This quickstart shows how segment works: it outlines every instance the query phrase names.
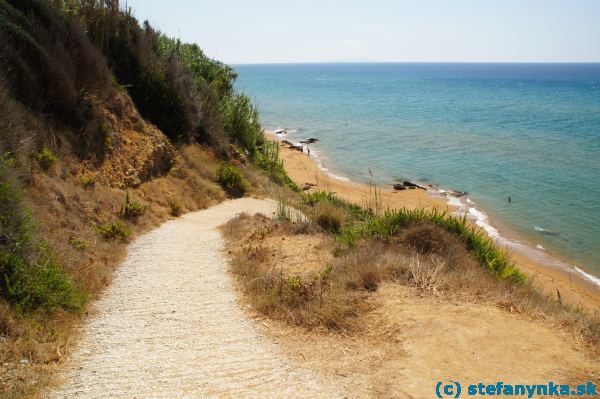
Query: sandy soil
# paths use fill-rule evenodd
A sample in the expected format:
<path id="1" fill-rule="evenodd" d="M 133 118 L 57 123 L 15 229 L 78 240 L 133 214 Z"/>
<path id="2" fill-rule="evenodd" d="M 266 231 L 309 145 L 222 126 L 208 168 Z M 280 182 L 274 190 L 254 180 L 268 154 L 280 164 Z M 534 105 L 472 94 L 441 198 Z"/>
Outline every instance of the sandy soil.
<path id="1" fill-rule="evenodd" d="M 273 201 L 244 198 L 231 201 L 167 222 L 157 229 L 139 238 L 129 246 L 129 255 L 116 272 L 114 281 L 95 306 L 95 313 L 83 328 L 81 343 L 62 371 L 63 386 L 48 396 L 56 398 L 126 398 L 283 397 L 343 397 L 331 381 L 315 372 L 291 363 L 280 352 L 277 346 L 263 337 L 252 322 L 246 318 L 236 300 L 222 255 L 222 237 L 216 228 L 240 212 L 272 215 L 276 205 Z"/>
<path id="2" fill-rule="evenodd" d="M 594 312 L 600 310 L 600 289 L 582 278 L 576 273 L 558 269 L 545 264 L 538 259 L 533 259 L 520 253 L 512 253 L 513 257 L 522 271 L 532 278 L 539 287 L 552 296 L 556 296 L 558 289 L 562 300 L 577 306 L 582 306 Z M 367 185 L 333 179 L 320 169 L 308 154 L 293 150 L 284 145 L 280 145 L 280 152 L 286 170 L 291 178 L 302 187 L 307 183 L 315 185 L 309 190 L 322 190 L 334 192 L 341 198 L 360 205 L 374 208 L 373 189 Z M 397 191 L 385 186 L 381 190 L 381 203 L 383 208 L 400 208 L 405 207 L 411 209 L 423 207 L 444 210 L 453 210 L 443 198 L 435 198 L 422 189 Z M 274 140 L 273 136 L 267 135 L 270 140 Z"/>
<path id="3" fill-rule="evenodd" d="M 358 319 L 356 323 L 365 326 L 363 333 L 349 336 L 293 328 L 274 321 L 267 321 L 260 325 L 262 332 L 278 342 L 285 353 L 300 366 L 311 368 L 346 382 L 350 391 L 360 398 L 403 398 L 426 399 L 435 397 L 436 382 L 459 381 L 462 385 L 497 382 L 531 384 L 553 381 L 572 384 L 599 380 L 600 364 L 586 356 L 584 350 L 568 336 L 562 336 L 537 322 L 490 306 L 449 301 L 420 295 L 418 291 L 398 284 L 384 283 L 371 299 L 377 309 Z"/>

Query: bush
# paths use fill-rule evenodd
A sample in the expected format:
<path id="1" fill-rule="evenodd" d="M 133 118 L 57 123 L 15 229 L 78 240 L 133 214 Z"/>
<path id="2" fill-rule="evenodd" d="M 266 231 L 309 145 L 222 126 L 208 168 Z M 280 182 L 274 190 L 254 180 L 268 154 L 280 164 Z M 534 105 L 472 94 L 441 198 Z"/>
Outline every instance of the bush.
<path id="1" fill-rule="evenodd" d="M 72 236 L 69 241 L 71 245 L 75 248 L 79 250 L 84 250 L 88 248 L 89 246 L 89 242 L 83 238 L 82 237 Z"/>
<path id="2" fill-rule="evenodd" d="M 69 310 L 79 309 L 84 306 L 85 299 L 70 278 L 62 269 L 45 243 L 38 239 L 30 214 L 24 207 L 22 201 L 22 192 L 15 182 L 6 166 L 0 163 L 0 296 L 13 304 L 18 312 L 27 312 L 39 309 L 51 310 L 57 308 L 61 308 Z"/>
<path id="3" fill-rule="evenodd" d="M 133 202 L 129 202 L 124 205 L 122 209 L 122 215 L 127 218 L 130 218 L 135 219 L 141 216 L 145 213 L 146 209 L 146 206 L 139 203 Z"/>
<path id="4" fill-rule="evenodd" d="M 49 1 L 25 0 L 0 0 L 0 57 L 11 67 L 7 69 L 11 90 L 15 97 L 29 108 L 37 112 L 54 115 L 59 120 L 79 129 L 84 126 L 87 119 L 88 106 L 81 98 L 81 91 L 102 90 L 109 86 L 110 73 L 102 56 L 89 40 L 77 20 L 64 14 Z"/>
<path id="5" fill-rule="evenodd" d="M 51 168 L 58 160 L 57 156 L 49 149 L 47 147 L 43 147 L 36 155 L 36 158 L 40 166 L 43 170 L 47 170 Z"/>
<path id="6" fill-rule="evenodd" d="M 509 279 L 519 282 L 524 281 L 524 276 L 517 268 L 506 252 L 497 247 L 492 239 L 479 229 L 469 224 L 466 217 L 459 218 L 437 210 L 419 209 L 411 210 L 405 209 L 389 210 L 380 215 L 376 215 L 372 212 L 356 205 L 350 204 L 337 198 L 334 194 L 326 192 L 315 192 L 304 196 L 304 203 L 315 208 L 315 221 L 330 232 L 338 233 L 338 238 L 347 245 L 352 247 L 356 245 L 360 239 L 367 238 L 387 239 L 401 236 L 406 243 L 420 252 L 429 253 L 442 252 L 450 247 L 453 240 L 444 233 L 432 227 L 440 227 L 450 235 L 458 238 L 475 258 L 479 262 L 501 279 Z M 342 210 L 340 221 L 340 215 L 334 216 L 333 209 Z M 322 207 L 324 203 L 330 207 Z M 321 206 L 324 211 L 318 211 Z M 338 221 L 341 227 L 337 229 Z"/>
<path id="7" fill-rule="evenodd" d="M 215 144 L 226 138 L 220 113 L 220 103 L 232 94 L 235 75 L 230 67 L 207 58 L 197 45 L 182 43 L 178 40 L 169 38 L 152 28 L 147 21 L 141 25 L 128 9 L 119 9 L 118 2 L 75 0 L 76 8 L 63 4 L 63 8 L 66 12 L 76 14 L 85 26 L 90 38 L 105 55 L 114 74 L 111 78 L 117 87 L 125 87 L 142 116 L 154 124 L 173 141 L 186 141 L 195 136 L 201 142 Z"/>
<path id="8" fill-rule="evenodd" d="M 247 189 L 247 184 L 240 170 L 234 166 L 225 164 L 221 164 L 217 171 L 217 180 L 228 194 L 233 197 L 236 198 L 240 197 L 244 195 Z"/>
<path id="9" fill-rule="evenodd" d="M 264 137 L 260 123 L 258 111 L 251 101 L 249 97 L 244 94 L 237 94 L 225 101 L 224 108 L 224 126 L 231 140 L 237 145 L 243 148 L 251 158 L 255 157 L 258 148 L 264 144 Z"/>
<path id="10" fill-rule="evenodd" d="M 94 176 L 88 175 L 83 175 L 80 177 L 80 181 L 83 187 L 87 189 L 88 188 L 92 187 L 96 182 L 96 180 Z"/>
<path id="11" fill-rule="evenodd" d="M 144 214 L 146 210 L 146 206 L 136 202 L 131 202 L 129 198 L 129 194 L 130 193 L 126 192 L 126 196 L 125 203 L 121 208 L 121 215 L 126 218 L 136 219 Z"/>
<path id="12" fill-rule="evenodd" d="M 300 192 L 300 189 L 294 181 L 290 178 L 285 170 L 283 163 L 279 155 L 279 144 L 276 142 L 265 142 L 254 155 L 253 162 L 259 169 L 264 170 L 275 184 L 284 185 L 297 192 Z"/>
<path id="13" fill-rule="evenodd" d="M 59 308 L 70 310 L 81 309 L 84 303 L 84 297 L 75 288 L 71 280 L 51 256 L 43 256 L 34 264 L 29 263 L 25 258 L 13 253 L 0 253 L 0 269 L 2 276 L 1 286 L 3 295 L 10 301 L 15 303 L 17 312 L 25 312 L 41 308 L 48 310 Z"/>
<path id="14" fill-rule="evenodd" d="M 120 221 L 115 221 L 117 222 L 110 223 L 103 226 L 94 226 L 102 238 L 106 240 L 119 240 L 124 243 L 131 234 L 131 231 L 125 224 Z"/>

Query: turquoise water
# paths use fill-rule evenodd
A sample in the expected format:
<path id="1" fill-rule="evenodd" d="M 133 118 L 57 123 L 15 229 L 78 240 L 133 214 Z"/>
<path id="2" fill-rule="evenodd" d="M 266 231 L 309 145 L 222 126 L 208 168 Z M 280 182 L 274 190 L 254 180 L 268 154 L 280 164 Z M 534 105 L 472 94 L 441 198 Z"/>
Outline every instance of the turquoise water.
<path id="1" fill-rule="evenodd" d="M 358 181 L 368 180 L 371 168 L 380 184 L 386 184 L 406 178 L 466 192 L 473 205 L 534 244 L 567 257 L 600 275 L 600 64 L 329 64 L 241 65 L 234 67 L 239 75 L 237 85 L 257 101 L 266 128 L 284 127 L 297 130 L 290 138 L 318 137 L 321 141 L 310 148 L 333 173 Z"/>

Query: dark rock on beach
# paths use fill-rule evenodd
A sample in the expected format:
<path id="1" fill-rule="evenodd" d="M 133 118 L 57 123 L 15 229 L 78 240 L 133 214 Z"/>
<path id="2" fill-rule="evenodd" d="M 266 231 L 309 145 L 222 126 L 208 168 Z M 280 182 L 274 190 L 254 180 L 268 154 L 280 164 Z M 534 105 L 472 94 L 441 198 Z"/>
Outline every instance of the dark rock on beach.
<path id="1" fill-rule="evenodd" d="M 319 141 L 319 139 L 315 138 L 310 138 L 308 139 L 299 141 L 301 142 L 299 143 L 308 144 L 312 144 Z"/>
<path id="2" fill-rule="evenodd" d="M 458 191 L 450 190 L 448 193 L 453 196 L 459 198 L 468 195 L 468 192 L 464 191 Z"/>
<path id="3" fill-rule="evenodd" d="M 404 180 L 403 185 L 410 189 L 421 189 L 426 190 L 426 188 L 418 185 L 418 184 L 413 183 L 409 181 L 405 181 Z"/>
<path id="4" fill-rule="evenodd" d="M 406 188 L 403 184 L 399 183 L 398 184 L 394 184 L 393 187 L 396 190 L 405 190 Z"/>

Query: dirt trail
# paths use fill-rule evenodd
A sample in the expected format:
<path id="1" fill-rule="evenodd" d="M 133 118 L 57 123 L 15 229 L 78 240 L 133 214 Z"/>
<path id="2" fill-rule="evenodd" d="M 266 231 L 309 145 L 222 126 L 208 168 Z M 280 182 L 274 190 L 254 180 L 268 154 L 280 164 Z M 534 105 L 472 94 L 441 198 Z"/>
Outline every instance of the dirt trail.
<path id="1" fill-rule="evenodd" d="M 238 304 L 221 254 L 222 238 L 216 228 L 240 212 L 272 215 L 276 205 L 273 201 L 245 198 L 231 201 L 167 222 L 157 229 L 139 238 L 130 245 L 128 257 L 116 272 L 113 283 L 96 304 L 96 313 L 84 328 L 81 344 L 65 367 L 63 386 L 50 396 L 58 398 L 97 398 L 120 397 L 128 398 L 281 397 L 341 397 L 334 387 L 313 371 L 292 366 L 273 344 L 261 336 L 251 321 L 246 319 Z"/>

